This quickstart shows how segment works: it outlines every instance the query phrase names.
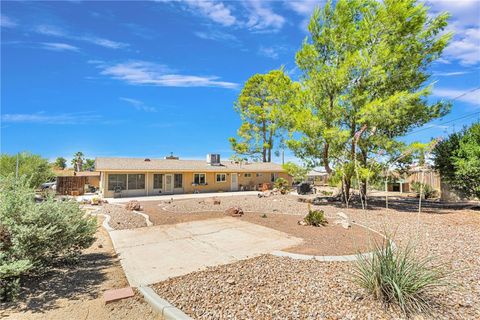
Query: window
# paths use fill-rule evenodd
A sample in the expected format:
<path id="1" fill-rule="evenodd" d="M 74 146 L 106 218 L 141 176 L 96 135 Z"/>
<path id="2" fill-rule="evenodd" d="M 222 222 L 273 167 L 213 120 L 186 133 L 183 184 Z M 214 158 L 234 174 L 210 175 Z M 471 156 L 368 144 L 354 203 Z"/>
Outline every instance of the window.
<path id="1" fill-rule="evenodd" d="M 194 173 L 194 184 L 200 185 L 201 184 L 206 184 L 206 178 L 205 174 L 196 173 L 195 175 Z"/>
<path id="2" fill-rule="evenodd" d="M 248 178 L 252 177 L 252 174 L 250 173 L 245 173 L 244 176 L 246 178 Z"/>
<path id="3" fill-rule="evenodd" d="M 156 189 L 163 189 L 163 174 L 154 174 L 153 177 L 153 188 Z"/>
<path id="4" fill-rule="evenodd" d="M 271 182 L 275 182 L 276 181 L 278 177 L 278 173 L 271 173 Z"/>
<path id="5" fill-rule="evenodd" d="M 226 174 L 224 173 L 217 173 L 216 176 L 216 182 L 226 182 Z"/>
<path id="6" fill-rule="evenodd" d="M 256 173 L 256 177 L 260 177 L 264 174 L 261 173 Z"/>
<path id="7" fill-rule="evenodd" d="M 145 174 L 128 174 L 128 189 L 130 190 L 134 190 L 145 189 Z"/>
<path id="8" fill-rule="evenodd" d="M 127 175 L 125 174 L 109 174 L 108 177 L 108 190 L 111 191 L 115 191 L 116 189 L 125 190 L 126 190 L 127 180 Z"/>
<path id="9" fill-rule="evenodd" d="M 174 188 L 182 188 L 183 186 L 183 175 L 181 174 L 174 174 Z"/>

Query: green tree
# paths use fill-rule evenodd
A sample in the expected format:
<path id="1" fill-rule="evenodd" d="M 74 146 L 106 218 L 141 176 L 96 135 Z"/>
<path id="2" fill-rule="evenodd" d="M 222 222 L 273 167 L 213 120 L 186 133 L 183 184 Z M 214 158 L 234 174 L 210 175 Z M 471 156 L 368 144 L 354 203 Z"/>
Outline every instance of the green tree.
<path id="1" fill-rule="evenodd" d="M 84 162 L 83 170 L 88 171 L 93 171 L 95 168 L 95 159 L 87 159 L 89 158 L 85 159 L 85 164 Z"/>
<path id="2" fill-rule="evenodd" d="M 447 24 L 448 13 L 429 17 L 427 8 L 413 0 L 386 0 L 382 2 L 353 0 L 338 0 L 334 6 L 330 0 L 321 11 L 316 8 L 309 24 L 310 39 L 306 40 L 296 56 L 297 65 L 302 72 L 301 82 L 304 93 L 294 109 L 295 126 L 291 133 L 293 137 L 287 143 L 297 156 L 314 165 L 322 165 L 332 175 L 332 167 L 342 183 L 344 194 L 349 197 L 352 178 L 358 178 L 361 182 L 362 195 L 366 194 L 367 180 L 371 174 L 372 156 L 382 151 L 390 153 L 399 145 L 395 138 L 405 135 L 408 131 L 448 112 L 450 106 L 442 101 L 432 104 L 426 102 L 432 88 L 425 84 L 429 76 L 426 68 L 438 58 L 450 39 L 451 34 L 440 34 Z"/>
<path id="3" fill-rule="evenodd" d="M 434 160 L 434 167 L 438 170 L 443 181 L 448 184 L 451 188 L 457 191 L 464 197 L 475 197 L 480 198 L 480 123 L 476 122 L 471 127 L 460 132 L 451 134 L 447 139 L 439 142 L 433 150 Z"/>
<path id="4" fill-rule="evenodd" d="M 62 157 L 57 157 L 53 165 L 54 165 L 54 167 L 64 170 L 67 166 L 66 162 L 68 161 L 64 158 Z"/>
<path id="5" fill-rule="evenodd" d="M 54 176 L 49 163 L 48 160 L 43 158 L 39 155 L 32 154 L 27 152 L 18 153 L 18 176 L 26 176 L 29 181 L 31 187 L 35 188 L 39 186 L 43 183 L 51 180 Z M 15 176 L 17 164 L 17 155 L 0 154 L 0 177 L 5 177 L 11 175 Z"/>
<path id="6" fill-rule="evenodd" d="M 304 181 L 306 177 L 309 170 L 309 168 L 298 165 L 292 162 L 287 162 L 282 166 L 284 170 L 286 170 L 288 174 L 292 176 L 294 180 L 294 181 L 299 182 Z"/>
<path id="7" fill-rule="evenodd" d="M 74 167 L 74 171 L 78 172 L 82 171 L 83 166 L 84 162 L 84 155 L 81 151 L 75 153 L 73 158 L 71 161 L 72 166 Z"/>
<path id="8" fill-rule="evenodd" d="M 264 162 L 271 162 L 272 150 L 281 137 L 283 132 L 283 120 L 287 119 L 283 113 L 294 101 L 297 84 L 293 83 L 289 77 L 281 69 L 271 71 L 266 74 L 257 74 L 251 77 L 245 84 L 235 105 L 235 109 L 241 117 L 242 123 L 237 132 L 238 138 L 231 137 L 229 140 L 233 149 L 237 155 L 244 157 L 246 156 L 255 159 L 259 159 Z"/>

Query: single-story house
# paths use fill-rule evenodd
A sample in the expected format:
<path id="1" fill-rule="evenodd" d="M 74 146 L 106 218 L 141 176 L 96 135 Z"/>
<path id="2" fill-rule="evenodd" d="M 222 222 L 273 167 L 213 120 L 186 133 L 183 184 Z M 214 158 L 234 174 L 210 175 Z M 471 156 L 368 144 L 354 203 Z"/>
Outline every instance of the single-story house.
<path id="1" fill-rule="evenodd" d="M 177 157 L 170 156 L 163 159 L 135 158 L 96 158 L 95 167 L 96 171 L 100 173 L 100 192 L 103 197 L 149 196 L 163 194 L 196 193 L 247 190 L 261 190 L 266 184 L 271 188 L 273 183 L 280 177 L 286 179 L 291 185 L 292 177 L 278 164 L 273 163 L 251 162 L 220 161 L 220 154 L 208 154 L 207 161 L 197 160 L 182 160 Z"/>

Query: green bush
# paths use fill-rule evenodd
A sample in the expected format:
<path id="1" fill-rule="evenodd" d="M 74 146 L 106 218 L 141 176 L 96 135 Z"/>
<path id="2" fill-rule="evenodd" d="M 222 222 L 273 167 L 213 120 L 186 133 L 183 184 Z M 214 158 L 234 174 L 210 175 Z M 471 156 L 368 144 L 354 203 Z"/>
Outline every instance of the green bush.
<path id="1" fill-rule="evenodd" d="M 307 225 L 316 226 L 316 227 L 320 226 L 324 226 L 328 224 L 328 222 L 324 215 L 324 211 L 322 210 L 309 210 L 309 213 L 305 216 L 304 221 Z"/>
<path id="2" fill-rule="evenodd" d="M 281 193 L 281 194 L 285 194 L 289 191 L 290 187 L 289 188 L 289 183 L 286 179 L 282 178 L 277 178 L 274 184 L 274 187 L 278 189 Z"/>
<path id="3" fill-rule="evenodd" d="M 432 259 L 424 257 L 417 257 L 414 253 L 412 246 L 408 246 L 404 249 L 395 249 L 391 239 L 387 238 L 384 242 L 376 242 L 372 257 L 368 257 L 363 255 L 359 255 L 354 267 L 353 278 L 354 282 L 364 289 L 376 299 L 382 301 L 385 305 L 396 304 L 404 314 L 410 314 L 420 312 L 431 312 L 431 304 L 428 299 L 428 294 L 434 290 L 447 284 L 446 277 L 447 274 L 441 266 L 434 264 Z"/>
<path id="4" fill-rule="evenodd" d="M 418 198 L 419 196 L 420 198 L 420 193 L 422 193 L 424 199 L 427 199 L 435 197 L 436 193 L 436 190 L 430 185 L 419 182 L 413 182 L 411 186 L 412 186 L 412 190 L 416 192 Z"/>
<path id="5" fill-rule="evenodd" d="M 1 248 L 0 265 L 0 281 L 7 292 L 2 292 L 2 299 L 10 299 L 15 290 L 15 284 L 20 276 L 26 272 L 36 272 L 55 263 L 64 258 L 69 258 L 75 256 L 93 243 L 96 226 L 95 218 L 86 216 L 75 201 L 57 201 L 51 197 L 40 203 L 35 203 L 33 190 L 30 186 L 30 180 L 23 176 L 17 180 L 11 176 L 0 179 L 0 223 L 1 227 L 0 244 Z"/>

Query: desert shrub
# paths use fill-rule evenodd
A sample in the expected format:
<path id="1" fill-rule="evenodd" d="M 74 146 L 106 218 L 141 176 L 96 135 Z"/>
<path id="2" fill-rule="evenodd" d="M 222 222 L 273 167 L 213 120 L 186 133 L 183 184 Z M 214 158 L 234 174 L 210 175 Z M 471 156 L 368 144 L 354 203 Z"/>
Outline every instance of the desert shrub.
<path id="1" fill-rule="evenodd" d="M 283 178 L 277 178 L 275 182 L 274 187 L 278 189 L 282 194 L 286 194 L 289 190 L 289 184 L 287 180 Z"/>
<path id="2" fill-rule="evenodd" d="M 412 186 L 412 190 L 416 192 L 418 198 L 419 196 L 420 198 L 420 193 L 422 193 L 424 199 L 427 199 L 435 197 L 436 193 L 436 192 L 431 185 L 422 183 L 420 182 L 413 182 L 411 186 Z"/>
<path id="3" fill-rule="evenodd" d="M 322 210 L 309 210 L 309 213 L 305 216 L 304 220 L 307 225 L 316 226 L 316 227 L 320 226 L 324 226 L 329 223 L 328 222 L 324 215 L 324 211 Z"/>
<path id="4" fill-rule="evenodd" d="M 431 304 L 428 299 L 428 294 L 438 288 L 447 285 L 446 273 L 441 265 L 436 265 L 432 259 L 427 257 L 419 257 L 414 254 L 413 247 L 409 245 L 403 249 L 395 249 L 392 239 L 388 238 L 382 242 L 376 242 L 371 258 L 360 254 L 357 261 L 354 266 L 353 278 L 354 282 L 364 289 L 376 299 L 388 306 L 392 304 L 396 304 L 404 314 L 409 314 L 423 312 L 429 313 L 431 310 Z"/>
<path id="5" fill-rule="evenodd" d="M 52 196 L 40 203 L 34 203 L 34 192 L 30 185 L 29 179 L 24 176 L 17 180 L 10 176 L 0 179 L 0 212 L 1 238 L 0 277 L 2 285 L 15 287 L 15 282 L 26 271 L 35 272 L 51 265 L 64 258 L 69 258 L 79 254 L 81 250 L 88 247 L 93 243 L 96 226 L 95 218 L 86 216 L 75 201 L 56 201 Z"/>

